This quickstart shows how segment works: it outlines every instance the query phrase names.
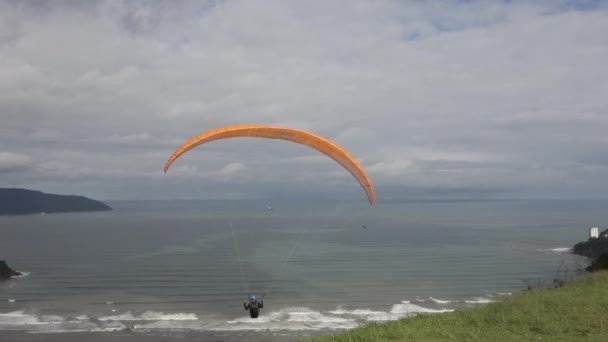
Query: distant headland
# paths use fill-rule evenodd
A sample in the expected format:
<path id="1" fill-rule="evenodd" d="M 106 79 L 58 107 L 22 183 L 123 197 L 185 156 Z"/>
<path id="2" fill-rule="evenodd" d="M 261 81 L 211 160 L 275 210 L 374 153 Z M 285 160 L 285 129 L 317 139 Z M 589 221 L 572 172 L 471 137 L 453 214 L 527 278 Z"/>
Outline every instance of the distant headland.
<path id="1" fill-rule="evenodd" d="M 0 215 L 31 214 L 66 212 L 106 211 L 113 209 L 101 202 L 81 196 L 49 194 L 38 191 L 14 188 L 0 188 Z"/>
<path id="2" fill-rule="evenodd" d="M 9 267 L 5 261 L 4 260 L 0 260 L 0 280 L 5 280 L 11 278 L 11 277 L 20 276 L 23 274 L 21 273 L 16 271 Z"/>
<path id="3" fill-rule="evenodd" d="M 595 230 L 595 234 L 586 241 L 580 242 L 576 244 L 573 248 L 573 254 L 584 256 L 588 258 L 594 259 L 599 257 L 603 254 L 608 253 L 608 229 L 600 233 L 599 234 L 598 228 L 591 228 Z"/>

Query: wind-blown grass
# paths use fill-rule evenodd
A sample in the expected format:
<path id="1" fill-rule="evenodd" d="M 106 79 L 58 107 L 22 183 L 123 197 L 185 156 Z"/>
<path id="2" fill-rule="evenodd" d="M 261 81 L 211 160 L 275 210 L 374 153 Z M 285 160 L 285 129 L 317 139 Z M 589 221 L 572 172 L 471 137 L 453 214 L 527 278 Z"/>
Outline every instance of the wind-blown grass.
<path id="1" fill-rule="evenodd" d="M 392 322 L 366 325 L 349 331 L 310 339 L 315 342 L 336 341 L 489 341 L 608 341 L 608 272 L 597 272 L 582 276 L 556 289 L 535 289 L 499 298 L 497 302 L 473 308 L 435 315 L 421 315 Z"/>

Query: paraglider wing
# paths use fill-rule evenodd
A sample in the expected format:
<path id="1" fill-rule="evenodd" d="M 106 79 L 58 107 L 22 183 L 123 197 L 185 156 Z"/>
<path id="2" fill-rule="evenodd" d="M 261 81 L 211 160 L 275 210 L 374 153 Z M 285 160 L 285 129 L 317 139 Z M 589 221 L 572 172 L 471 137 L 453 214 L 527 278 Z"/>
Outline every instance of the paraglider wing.
<path id="1" fill-rule="evenodd" d="M 310 147 L 324 154 L 333 159 L 348 171 L 359 183 L 367 195 L 370 204 L 373 204 L 375 197 L 374 189 L 368 175 L 358 161 L 353 157 L 344 149 L 335 143 L 319 135 L 309 132 L 301 130 L 289 128 L 265 125 L 235 125 L 217 128 L 200 134 L 192 138 L 177 148 L 167 161 L 164 168 L 165 174 L 172 163 L 180 156 L 189 150 L 199 145 L 216 140 L 237 137 L 256 137 L 287 140 Z"/>

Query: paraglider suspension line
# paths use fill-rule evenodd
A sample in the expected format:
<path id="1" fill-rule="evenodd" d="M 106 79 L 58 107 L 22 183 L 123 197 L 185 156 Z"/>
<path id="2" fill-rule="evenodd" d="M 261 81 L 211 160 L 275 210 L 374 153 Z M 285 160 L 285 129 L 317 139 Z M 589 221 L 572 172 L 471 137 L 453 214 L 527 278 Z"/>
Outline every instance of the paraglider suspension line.
<path id="1" fill-rule="evenodd" d="M 240 255 L 237 241 L 235 233 L 233 229 L 232 224 L 230 224 L 230 226 L 232 234 L 235 247 L 235 250 L 237 255 L 239 266 L 241 278 L 241 283 L 243 292 L 246 294 L 247 298 L 249 298 L 249 292 L 246 288 L 245 283 L 245 279 L 242 264 Z"/>
<path id="2" fill-rule="evenodd" d="M 285 268 L 288 263 L 288 262 L 294 253 L 304 232 L 305 231 L 301 231 L 297 238 L 295 243 L 288 256 L 283 263 L 277 275 L 277 279 L 278 278 Z M 274 283 L 274 280 L 273 282 L 267 289 L 264 293 L 261 298 L 262 301 L 266 295 L 270 293 L 270 291 L 273 287 Z"/>

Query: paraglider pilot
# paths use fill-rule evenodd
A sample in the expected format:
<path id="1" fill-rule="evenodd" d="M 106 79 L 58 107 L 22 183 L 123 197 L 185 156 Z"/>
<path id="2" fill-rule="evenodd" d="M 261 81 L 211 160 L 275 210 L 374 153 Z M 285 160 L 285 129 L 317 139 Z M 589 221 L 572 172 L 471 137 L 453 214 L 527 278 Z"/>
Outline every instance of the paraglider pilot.
<path id="1" fill-rule="evenodd" d="M 257 318 L 259 314 L 259 309 L 263 308 L 263 300 L 262 300 L 258 302 L 255 295 L 251 295 L 249 299 L 249 303 L 244 303 L 244 306 L 245 310 L 249 310 L 251 318 Z"/>

